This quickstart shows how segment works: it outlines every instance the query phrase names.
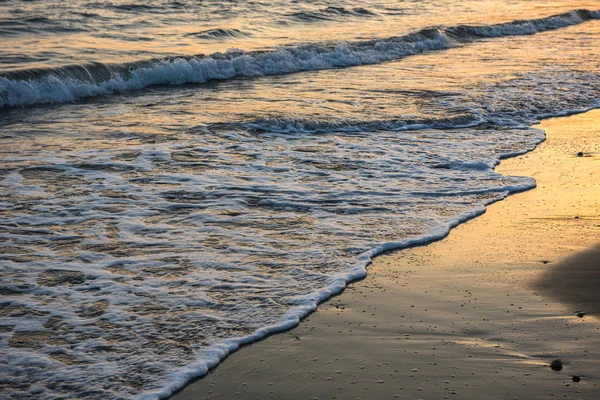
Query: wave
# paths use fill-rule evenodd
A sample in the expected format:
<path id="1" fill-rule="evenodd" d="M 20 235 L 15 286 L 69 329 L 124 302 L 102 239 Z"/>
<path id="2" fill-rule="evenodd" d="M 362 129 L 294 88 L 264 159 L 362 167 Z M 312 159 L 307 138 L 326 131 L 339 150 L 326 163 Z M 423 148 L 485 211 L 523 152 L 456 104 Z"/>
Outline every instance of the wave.
<path id="1" fill-rule="evenodd" d="M 109 2 L 108 4 L 104 4 L 99 2 L 100 3 L 93 3 L 89 5 L 90 7 L 101 8 L 106 8 L 126 12 L 132 12 L 137 13 L 141 11 L 144 12 L 152 11 L 156 10 L 160 10 L 160 6 L 149 4 L 138 4 L 134 3 L 128 4 L 127 3 L 123 4 L 113 4 Z"/>
<path id="2" fill-rule="evenodd" d="M 347 9 L 343 7 L 336 7 L 331 6 L 315 11 L 303 11 L 290 14 L 290 16 L 294 19 L 300 20 L 304 22 L 313 22 L 327 20 L 333 20 L 350 17 L 369 17 L 376 16 L 376 13 L 364 8 L 356 7 L 358 8 Z"/>
<path id="3" fill-rule="evenodd" d="M 87 7 L 91 9 L 107 9 L 126 14 L 127 13 L 135 14 L 144 13 L 153 13 L 158 14 L 170 9 L 174 9 L 176 10 L 184 8 L 187 6 L 185 3 L 177 1 L 173 1 L 171 2 L 148 2 L 149 4 L 142 4 L 139 2 L 114 4 L 113 2 L 94 2 L 87 4 Z"/>
<path id="4" fill-rule="evenodd" d="M 180 85 L 188 83 L 202 83 L 212 80 L 224 80 L 233 78 L 285 74 L 305 71 L 329 69 L 372 64 L 395 60 L 429 51 L 444 50 L 483 38 L 525 35 L 576 25 L 592 19 L 600 19 L 600 11 L 576 10 L 570 12 L 540 19 L 516 21 L 502 24 L 475 26 L 462 25 L 444 28 L 427 28 L 407 35 L 375 40 L 339 43 L 330 45 L 310 44 L 299 46 L 284 46 L 271 51 L 260 51 L 246 52 L 236 49 L 210 55 L 173 57 L 118 64 L 94 63 L 53 68 L 20 70 L 0 73 L 0 108 L 50 103 L 72 102 L 79 99 L 141 89 L 153 85 Z"/>
<path id="5" fill-rule="evenodd" d="M 383 130 L 390 131 L 396 131 L 430 129 L 450 129 L 472 127 L 478 126 L 486 122 L 479 115 L 467 113 L 444 118 L 402 119 L 396 119 L 365 121 L 341 119 L 334 121 L 324 121 L 305 119 L 291 119 L 263 118 L 251 122 L 236 124 L 243 127 L 248 131 L 278 133 L 319 133 L 342 132 L 358 132 L 379 131 Z M 227 127 L 231 127 L 230 123 Z"/>
<path id="6" fill-rule="evenodd" d="M 195 37 L 201 39 L 217 39 L 236 38 L 252 36 L 250 33 L 247 33 L 234 28 L 229 29 L 227 28 L 215 28 L 217 29 L 212 29 L 191 33 L 186 34 L 185 36 L 190 37 Z"/>
<path id="7" fill-rule="evenodd" d="M 28 33 L 38 34 L 45 33 L 63 33 L 84 32 L 87 30 L 80 27 L 75 27 L 62 24 L 48 18 L 41 16 L 37 16 L 24 19 L 18 18 L 0 18 L 0 36 L 13 36 Z"/>

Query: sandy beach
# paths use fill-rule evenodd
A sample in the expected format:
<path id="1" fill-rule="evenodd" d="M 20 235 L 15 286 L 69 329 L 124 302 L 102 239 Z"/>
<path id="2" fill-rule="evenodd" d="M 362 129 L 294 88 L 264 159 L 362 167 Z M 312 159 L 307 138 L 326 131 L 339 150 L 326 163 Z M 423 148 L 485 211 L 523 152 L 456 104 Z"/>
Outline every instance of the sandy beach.
<path id="1" fill-rule="evenodd" d="M 0 365 L 0 400 L 403 399 L 528 399 L 563 398 L 600 400 L 600 0 L 280 1 L 183 0 L 44 1 L 0 0 Z"/>
<path id="2" fill-rule="evenodd" d="M 485 214 L 454 229 L 447 238 L 437 242 L 380 256 L 371 264 L 367 279 L 352 284 L 340 295 L 319 306 L 318 310 L 294 329 L 240 349 L 204 378 L 193 383 L 172 397 L 177 400 L 200 399 L 379 399 L 392 398 L 415 399 L 534 399 L 549 398 L 600 399 L 600 322 L 594 314 L 599 313 L 600 238 L 600 110 L 544 121 L 539 127 L 547 132 L 547 140 L 531 153 L 503 161 L 496 170 L 505 175 L 533 176 L 539 185 L 536 189 L 514 195 L 490 206 Z M 560 358 L 565 368 L 553 372 L 549 363 Z"/>

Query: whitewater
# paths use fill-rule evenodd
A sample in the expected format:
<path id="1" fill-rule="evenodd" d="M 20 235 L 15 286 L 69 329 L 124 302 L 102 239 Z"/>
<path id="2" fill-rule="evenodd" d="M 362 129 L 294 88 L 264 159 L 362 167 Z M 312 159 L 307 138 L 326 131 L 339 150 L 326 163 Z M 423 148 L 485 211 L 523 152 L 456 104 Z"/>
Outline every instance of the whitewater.
<path id="1" fill-rule="evenodd" d="M 101 4 L 80 0 L 47 8 L 40 2 L 7 1 L 0 4 L 0 214 L 0 351 L 2 398 L 166 398 L 194 378 L 200 377 L 240 346 L 296 325 L 322 302 L 364 276 L 374 255 L 443 238 L 456 225 L 484 213 L 487 205 L 536 186 L 531 177 L 503 176 L 493 170 L 501 159 L 527 153 L 544 139 L 544 132 L 530 127 L 544 118 L 585 111 L 600 106 L 600 15 L 596 2 L 554 1 L 542 11 L 527 1 L 490 2 L 484 10 L 479 2 L 434 1 L 421 4 L 361 2 L 265 2 L 255 6 L 225 2 L 109 2 Z"/>
<path id="2" fill-rule="evenodd" d="M 578 24 L 588 20 L 600 18 L 600 11 L 578 10 L 550 17 L 485 26 L 474 26 L 460 25 L 455 27 L 425 29 L 404 36 L 359 42 L 344 42 L 332 45 L 306 45 L 295 47 L 280 47 L 272 51 L 245 52 L 240 50 L 232 50 L 207 56 L 178 57 L 129 63 L 122 65 L 101 64 L 75 65 L 46 69 L 20 70 L 0 76 L 0 107 L 17 106 L 44 103 L 56 103 L 73 101 L 81 98 L 97 96 L 144 88 L 153 85 L 180 85 L 186 83 L 204 83 L 211 80 L 223 80 L 238 77 L 249 77 L 271 75 L 381 63 L 429 51 L 446 49 L 485 38 L 528 35 Z"/>

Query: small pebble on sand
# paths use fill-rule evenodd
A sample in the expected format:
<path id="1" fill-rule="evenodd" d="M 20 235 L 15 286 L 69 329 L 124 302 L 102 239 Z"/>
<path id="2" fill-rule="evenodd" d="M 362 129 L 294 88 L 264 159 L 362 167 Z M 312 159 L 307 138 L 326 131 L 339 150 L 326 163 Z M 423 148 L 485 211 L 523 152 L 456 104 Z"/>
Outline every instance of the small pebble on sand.
<path id="1" fill-rule="evenodd" d="M 552 361 L 552 363 L 550 365 L 551 369 L 555 371 L 561 371 L 563 368 L 563 362 L 560 360 L 559 359 Z"/>

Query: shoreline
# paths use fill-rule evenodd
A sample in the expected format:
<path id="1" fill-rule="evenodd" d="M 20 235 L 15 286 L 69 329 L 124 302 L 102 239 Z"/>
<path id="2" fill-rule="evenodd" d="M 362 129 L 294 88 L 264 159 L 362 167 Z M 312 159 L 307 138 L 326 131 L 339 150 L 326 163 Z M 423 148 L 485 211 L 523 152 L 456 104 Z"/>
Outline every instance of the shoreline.
<path id="1" fill-rule="evenodd" d="M 528 379 L 529 391 L 543 382 L 549 385 L 556 374 L 547 376 L 550 353 L 543 356 L 523 353 L 507 343 L 522 343 L 518 346 L 537 348 L 530 338 L 512 337 L 504 332 L 492 347 L 488 333 L 509 331 L 516 322 L 524 331 L 523 321 L 536 321 L 535 334 L 544 333 L 560 321 L 583 325 L 586 331 L 594 329 L 595 318 L 579 318 L 568 312 L 558 303 L 532 292 L 533 284 L 519 285 L 523 281 L 529 282 L 577 250 L 592 248 L 594 235 L 598 239 L 598 204 L 582 205 L 581 191 L 575 187 L 565 195 L 564 182 L 579 186 L 582 182 L 593 183 L 585 171 L 573 170 L 577 165 L 598 160 L 598 154 L 576 158 L 577 146 L 588 153 L 597 150 L 599 140 L 591 132 L 600 132 L 600 126 L 593 121 L 600 115 L 600 109 L 585 113 L 546 120 L 539 126 L 547 132 L 547 140 L 532 152 L 504 160 L 495 170 L 504 175 L 524 175 L 537 177 L 539 188 L 518 194 L 488 206 L 487 214 L 461 224 L 442 240 L 377 256 L 371 265 L 366 279 L 352 283 L 343 293 L 326 301 L 298 327 L 249 345 L 242 351 L 235 353 L 206 376 L 190 384 L 174 395 L 172 399 L 229 398 L 237 395 L 243 398 L 330 398 L 336 395 L 346 398 L 347 390 L 367 396 L 411 396 L 452 395 L 453 390 L 440 388 L 432 382 L 443 374 L 432 373 L 441 367 L 455 368 L 450 361 L 456 359 L 481 362 L 475 370 L 482 370 L 490 356 L 520 360 L 517 366 L 510 363 L 499 369 L 521 369 L 533 365 L 546 368 L 538 379 Z M 372 364 L 399 349 L 405 354 L 417 350 L 409 359 L 421 367 L 402 379 L 402 369 L 391 365 L 404 365 L 402 358 Z M 553 211 L 575 207 L 581 218 L 553 217 Z M 510 391 L 513 380 L 497 369 L 490 374 L 505 382 L 505 390 Z M 481 389 L 473 375 L 461 378 L 471 388 L 478 387 L 472 396 L 481 395 Z M 564 228 L 577 219 L 578 228 L 568 227 L 568 235 L 556 231 L 556 223 Z M 539 289 L 551 293 L 558 279 L 550 279 Z M 313 387 L 303 389 L 291 382 L 299 376 Z M 422 383 L 422 364 L 427 360 L 431 374 Z M 558 332 L 551 331 L 552 350 L 558 350 Z M 495 276 L 484 273 L 480 267 L 494 267 Z M 599 389 L 586 380 L 577 387 Z M 355 376 L 341 387 L 335 383 L 349 376 Z M 437 351 L 428 356 L 419 354 L 436 346 Z M 586 360 L 598 365 L 598 359 L 586 353 Z M 394 385 L 387 383 L 382 370 L 387 370 Z M 460 398 L 469 397 L 469 390 L 462 387 Z M 410 390 L 411 381 L 420 382 L 421 387 Z M 589 234 L 586 241 L 580 231 L 583 225 Z M 598 185 L 586 189 L 599 194 Z M 532 240 L 536 233 L 544 245 Z M 289 371 L 275 380 L 273 374 Z M 363 365 L 352 365 L 355 360 L 363 360 Z M 331 359 L 323 363 L 320 353 Z M 510 224 L 511 220 L 520 218 L 520 223 Z M 515 295 L 523 305 L 516 306 Z M 512 303 L 504 304 L 512 294 Z M 473 292 L 484 291 L 475 298 Z M 505 307 L 500 314 L 496 306 Z M 426 350 L 422 347 L 435 343 Z M 586 151 L 583 141 L 591 150 Z"/>

